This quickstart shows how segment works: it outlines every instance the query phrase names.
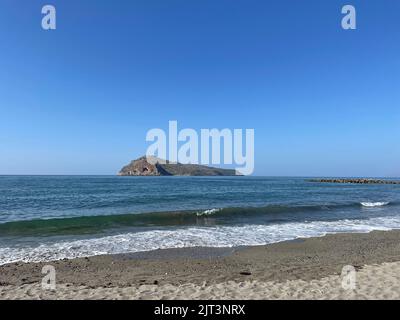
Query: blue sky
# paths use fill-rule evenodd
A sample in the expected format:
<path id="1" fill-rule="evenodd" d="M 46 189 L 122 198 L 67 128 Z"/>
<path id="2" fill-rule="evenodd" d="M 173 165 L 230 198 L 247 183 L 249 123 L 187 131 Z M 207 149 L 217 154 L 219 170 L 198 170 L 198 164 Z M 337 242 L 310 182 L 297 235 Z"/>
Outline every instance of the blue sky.
<path id="1" fill-rule="evenodd" d="M 144 153 L 148 145 L 145 140 L 146 132 L 152 128 L 168 128 L 168 120 L 177 120 L 180 128 L 255 128 L 255 175 L 346 176 L 400 176 L 400 4 L 398 0 L 329 1 L 205 0 L 143 0 L 139 1 L 83 0 L 44 1 L 0 0 L 0 174 L 115 174 L 121 166 Z M 46 4 L 54 4 L 57 10 L 57 31 L 44 31 L 41 27 L 41 7 Z M 341 25 L 341 7 L 350 3 L 357 8 L 357 30 L 342 30 Z"/>

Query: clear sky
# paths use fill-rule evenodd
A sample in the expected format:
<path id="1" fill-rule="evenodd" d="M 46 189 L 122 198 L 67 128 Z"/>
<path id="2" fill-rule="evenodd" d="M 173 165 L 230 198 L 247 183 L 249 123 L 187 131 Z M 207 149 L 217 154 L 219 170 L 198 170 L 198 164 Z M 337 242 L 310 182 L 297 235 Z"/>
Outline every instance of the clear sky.
<path id="1" fill-rule="evenodd" d="M 265 0 L 98 0 L 0 0 L 0 174 L 114 174 L 128 161 L 144 154 L 148 144 L 145 140 L 146 132 L 152 128 L 167 128 L 169 120 L 177 120 L 180 128 L 255 128 L 255 175 L 348 176 L 400 176 L 400 1 L 396 0 L 290 0 L 271 1 Z M 41 7 L 46 4 L 54 4 L 57 10 L 57 31 L 44 31 L 41 27 Z M 357 8 L 357 30 L 342 30 L 341 25 L 341 7 L 350 3 Z"/>

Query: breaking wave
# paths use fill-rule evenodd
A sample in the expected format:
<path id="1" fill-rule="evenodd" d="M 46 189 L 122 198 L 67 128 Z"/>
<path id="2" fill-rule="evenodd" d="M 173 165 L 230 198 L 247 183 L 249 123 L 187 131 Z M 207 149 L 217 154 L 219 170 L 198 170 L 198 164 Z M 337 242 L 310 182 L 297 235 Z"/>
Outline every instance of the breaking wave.
<path id="1" fill-rule="evenodd" d="M 260 207 L 214 208 L 199 211 L 195 210 L 164 212 L 156 212 L 128 214 L 119 214 L 46 219 L 12 221 L 0 224 L 0 236 L 42 236 L 65 235 L 90 235 L 103 233 L 108 230 L 118 230 L 122 228 L 173 227 L 222 225 L 234 225 L 239 223 L 254 224 L 261 221 L 268 223 L 276 223 L 287 222 L 292 219 L 301 220 L 301 216 L 307 217 L 308 220 L 317 218 L 321 213 L 326 217 L 334 216 L 336 212 L 340 213 L 344 210 L 360 210 L 360 203 L 350 203 L 346 204 L 326 204 L 304 205 L 272 205 Z M 390 202 L 361 202 L 362 206 L 369 207 L 388 205 Z M 395 206 L 394 202 L 389 204 Z"/>
<path id="2" fill-rule="evenodd" d="M 361 205 L 365 207 L 379 207 L 388 205 L 391 202 L 361 202 Z"/>
<path id="3" fill-rule="evenodd" d="M 160 249 L 204 246 L 205 247 L 227 247 L 257 245 L 262 245 L 300 238 L 317 237 L 332 233 L 341 233 L 348 232 L 365 233 L 375 230 L 383 230 L 400 229 L 400 216 L 365 219 L 351 220 L 346 219 L 334 221 L 297 222 L 275 225 L 216 226 L 218 227 L 189 227 L 170 230 L 156 230 L 107 236 L 87 239 L 46 242 L 34 246 L 0 247 L 0 264 L 4 264 L 18 261 L 31 262 L 47 261 L 92 256 L 106 254 L 130 253 Z"/>

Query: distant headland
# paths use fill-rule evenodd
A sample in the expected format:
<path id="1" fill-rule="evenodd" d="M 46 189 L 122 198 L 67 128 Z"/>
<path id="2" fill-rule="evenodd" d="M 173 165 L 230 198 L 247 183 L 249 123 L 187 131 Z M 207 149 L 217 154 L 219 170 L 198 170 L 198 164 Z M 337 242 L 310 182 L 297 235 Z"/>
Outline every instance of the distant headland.
<path id="1" fill-rule="evenodd" d="M 232 176 L 241 175 L 236 170 L 230 169 L 224 169 L 205 166 L 204 165 L 190 164 L 172 163 L 169 161 L 153 157 L 148 157 L 144 156 L 132 161 L 130 164 L 123 167 L 118 174 L 120 176 Z"/>

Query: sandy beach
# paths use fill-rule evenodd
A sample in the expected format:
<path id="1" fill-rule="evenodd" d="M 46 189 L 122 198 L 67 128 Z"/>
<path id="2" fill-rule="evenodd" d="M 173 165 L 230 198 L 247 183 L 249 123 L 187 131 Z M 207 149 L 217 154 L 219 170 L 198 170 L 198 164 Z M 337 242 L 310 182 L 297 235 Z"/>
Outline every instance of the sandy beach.
<path id="1" fill-rule="evenodd" d="M 334 234 L 318 238 L 301 239 L 262 246 L 237 248 L 189 248 L 160 250 L 131 254 L 112 255 L 39 263 L 16 263 L 0 266 L 0 299 L 400 299 L 400 231 L 375 231 L 367 234 Z M 44 265 L 53 265 L 56 271 L 56 290 L 43 290 L 41 284 L 43 276 L 41 272 Z M 343 286 L 344 278 L 342 272 L 343 266 L 353 266 L 355 271 L 355 287 Z"/>

